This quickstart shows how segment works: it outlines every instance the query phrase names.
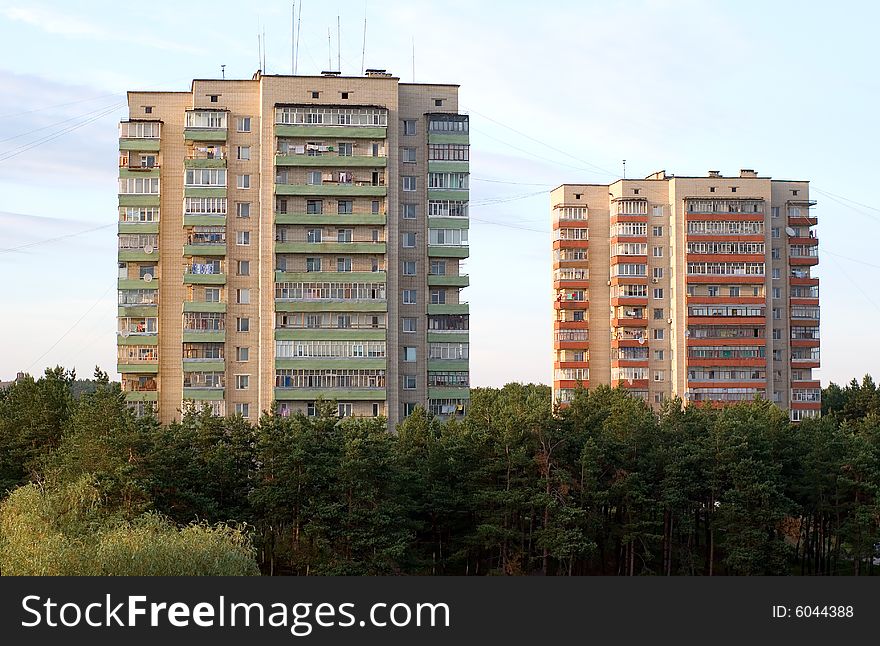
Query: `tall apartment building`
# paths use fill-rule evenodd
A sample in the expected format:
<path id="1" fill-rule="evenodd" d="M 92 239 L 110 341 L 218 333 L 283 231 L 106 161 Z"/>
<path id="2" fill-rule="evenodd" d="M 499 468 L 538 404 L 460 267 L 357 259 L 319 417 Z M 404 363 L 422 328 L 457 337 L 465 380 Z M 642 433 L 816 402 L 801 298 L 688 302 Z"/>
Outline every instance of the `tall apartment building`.
<path id="1" fill-rule="evenodd" d="M 189 92 L 128 92 L 129 117 L 120 124 L 118 368 L 127 400 L 141 412 L 152 402 L 164 423 L 176 418 L 186 402 L 210 406 L 215 414 L 240 414 L 255 421 L 262 410 L 313 412 L 316 398 L 337 399 L 341 415 L 387 416 L 391 428 L 418 404 L 441 416 L 463 415 L 468 399 L 468 305 L 460 300 L 460 290 L 469 284 L 461 262 L 468 257 L 468 116 L 458 114 L 458 85 L 406 84 L 382 70 L 368 70 L 365 77 L 256 75 L 250 80 L 194 80 Z"/>
<path id="2" fill-rule="evenodd" d="M 725 177 L 713 170 L 705 177 L 677 177 L 661 171 L 642 180 L 626 179 L 607 185 L 561 185 L 551 193 L 553 234 L 554 342 L 554 400 L 569 402 L 577 383 L 620 385 L 655 406 L 675 395 L 693 402 L 731 403 L 760 397 L 773 400 L 796 420 L 820 414 L 820 384 L 811 371 L 819 366 L 819 313 L 818 278 L 810 273 L 819 260 L 808 182 L 774 180 L 743 169 L 737 177 Z"/>

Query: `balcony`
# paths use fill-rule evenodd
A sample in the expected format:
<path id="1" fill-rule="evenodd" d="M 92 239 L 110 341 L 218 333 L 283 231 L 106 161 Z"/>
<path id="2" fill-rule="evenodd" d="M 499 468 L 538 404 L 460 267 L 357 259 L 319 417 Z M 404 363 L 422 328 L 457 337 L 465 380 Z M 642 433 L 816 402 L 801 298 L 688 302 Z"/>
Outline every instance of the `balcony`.
<path id="1" fill-rule="evenodd" d="M 463 288 L 469 286 L 469 275 L 465 274 L 461 274 L 457 275 L 429 275 L 427 278 L 427 284 L 430 286 L 450 286 Z"/>
<path id="2" fill-rule="evenodd" d="M 276 282 L 318 282 L 339 281 L 356 282 L 385 283 L 387 279 L 387 274 L 384 270 L 378 271 L 343 272 L 325 271 L 288 272 L 276 270 L 275 275 Z"/>
<path id="3" fill-rule="evenodd" d="M 335 253 L 346 254 L 353 253 L 386 254 L 386 244 L 384 240 L 362 240 L 346 242 L 334 241 L 323 241 L 318 242 L 275 240 L 275 253 L 290 253 L 331 254 Z"/>
<path id="4" fill-rule="evenodd" d="M 217 285 L 222 285 L 226 283 L 226 278 L 223 263 L 219 261 L 203 262 L 194 262 L 185 264 L 183 280 L 184 284 Z"/>
<path id="5" fill-rule="evenodd" d="M 302 225 L 373 225 L 384 226 L 387 222 L 387 217 L 385 213 L 294 213 L 278 212 L 275 216 L 275 224 Z"/>
<path id="6" fill-rule="evenodd" d="M 432 245 L 428 244 L 428 257 L 451 258 L 465 258 L 469 257 L 469 247 L 466 245 Z"/>
<path id="7" fill-rule="evenodd" d="M 427 310 L 429 315 L 460 315 L 469 314 L 469 304 L 466 302 L 462 302 L 455 304 L 427 304 Z"/>
<path id="8" fill-rule="evenodd" d="M 184 164 L 184 168 L 227 168 L 227 148 L 225 145 L 215 144 L 199 145 L 194 143 L 188 147 Z"/>
<path id="9" fill-rule="evenodd" d="M 207 109 L 186 110 L 184 134 L 185 141 L 202 142 L 227 141 L 227 126 L 228 114 L 227 110 Z"/>
<path id="10" fill-rule="evenodd" d="M 136 151 L 155 152 L 159 151 L 160 147 L 161 121 L 156 120 L 131 120 L 119 122 L 119 150 L 124 151 Z"/>
<path id="11" fill-rule="evenodd" d="M 222 232 L 193 232 L 188 235 L 187 243 L 183 246 L 183 256 L 225 256 L 227 252 L 226 249 L 226 238 L 225 227 L 219 227 L 225 230 Z"/>
<path id="12" fill-rule="evenodd" d="M 275 162 L 276 166 L 316 167 L 321 168 L 327 167 L 358 168 L 386 168 L 388 159 L 384 156 L 361 154 L 342 155 L 338 154 L 307 154 L 306 146 L 293 146 L 294 152 L 285 153 L 280 151 L 276 153 Z M 333 146 L 328 147 L 333 153 Z"/>
<path id="13" fill-rule="evenodd" d="M 383 181 L 375 182 L 371 179 L 360 178 L 349 181 L 342 181 L 330 182 L 325 180 L 320 183 L 306 184 L 292 184 L 275 181 L 275 195 L 340 197 L 353 196 L 383 197 L 387 195 L 387 189 Z"/>

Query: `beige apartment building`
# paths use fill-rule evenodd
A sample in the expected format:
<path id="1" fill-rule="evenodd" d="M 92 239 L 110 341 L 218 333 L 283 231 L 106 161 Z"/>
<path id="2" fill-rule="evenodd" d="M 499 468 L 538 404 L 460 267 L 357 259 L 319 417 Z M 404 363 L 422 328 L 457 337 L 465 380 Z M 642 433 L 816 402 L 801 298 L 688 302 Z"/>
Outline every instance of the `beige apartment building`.
<path id="1" fill-rule="evenodd" d="M 248 80 L 194 80 L 189 92 L 128 92 L 129 117 L 120 124 L 118 368 L 127 400 L 140 413 L 153 406 L 164 423 L 179 417 L 187 402 L 209 406 L 216 415 L 240 414 L 255 422 L 262 411 L 313 413 L 317 398 L 337 400 L 340 415 L 387 416 L 391 429 L 419 404 L 438 416 L 463 415 L 469 398 L 468 340 L 469 310 L 459 293 L 469 282 L 462 263 L 468 256 L 469 117 L 458 113 L 458 85 L 403 83 L 383 70 L 368 70 L 365 77 L 261 75 Z"/>
<path id="2" fill-rule="evenodd" d="M 820 384 L 811 371 L 819 367 L 819 307 L 818 278 L 812 273 L 819 260 L 808 182 L 761 178 L 754 170 L 743 170 L 734 178 L 711 170 L 706 177 L 678 177 L 661 171 L 642 179 L 623 179 L 608 185 L 563 185 L 552 191 L 554 320 L 554 400 L 566 404 L 577 386 L 620 385 L 655 406 L 676 395 L 688 401 L 721 405 L 762 397 L 776 402 L 795 421 L 820 414 Z"/>

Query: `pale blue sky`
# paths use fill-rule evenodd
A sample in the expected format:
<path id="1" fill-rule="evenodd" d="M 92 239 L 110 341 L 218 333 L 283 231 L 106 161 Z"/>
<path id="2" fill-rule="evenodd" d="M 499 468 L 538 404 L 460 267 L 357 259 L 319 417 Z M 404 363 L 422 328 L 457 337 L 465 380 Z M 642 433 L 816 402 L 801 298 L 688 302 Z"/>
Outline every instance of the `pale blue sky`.
<path id="1" fill-rule="evenodd" d="M 499 385 L 511 380 L 549 382 L 551 375 L 549 188 L 563 182 L 612 182 L 626 157 L 630 178 L 661 170 L 695 176 L 711 168 L 730 175 L 745 167 L 779 178 L 812 180 L 821 242 L 822 382 L 848 380 L 880 367 L 880 344 L 874 336 L 880 316 L 880 202 L 876 201 L 877 106 L 880 95 L 875 33 L 880 7 L 871 2 L 713 2 L 650 0 L 619 2 L 328 1 L 303 0 L 299 72 L 312 75 L 327 67 L 327 27 L 333 25 L 332 52 L 336 60 L 336 15 L 342 16 L 342 73 L 360 73 L 364 8 L 368 15 L 365 66 L 385 68 L 407 81 L 413 80 L 412 41 L 415 37 L 415 81 L 461 83 L 461 108 L 471 114 L 472 174 L 471 285 L 463 294 L 472 303 L 471 364 L 474 385 Z M 117 129 L 126 89 L 187 90 L 192 78 L 216 77 L 225 63 L 227 78 L 250 78 L 257 67 L 257 32 L 266 28 L 268 73 L 290 73 L 290 2 L 50 2 L 43 0 L 0 0 L 0 325 L 0 380 L 58 362 L 88 376 L 95 364 L 115 371 L 115 260 Z"/>

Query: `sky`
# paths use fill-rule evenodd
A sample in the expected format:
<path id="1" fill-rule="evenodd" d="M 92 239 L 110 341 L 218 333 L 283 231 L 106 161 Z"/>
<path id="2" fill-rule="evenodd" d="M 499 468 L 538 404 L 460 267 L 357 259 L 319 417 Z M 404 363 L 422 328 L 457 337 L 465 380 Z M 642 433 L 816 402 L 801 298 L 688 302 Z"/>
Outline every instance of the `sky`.
<path id="1" fill-rule="evenodd" d="M 607 183 L 619 178 L 625 158 L 627 177 L 643 177 L 661 168 L 678 175 L 701 175 L 714 168 L 729 176 L 747 167 L 778 179 L 810 180 L 820 241 L 822 368 L 815 372 L 824 385 L 880 371 L 880 345 L 874 334 L 880 322 L 880 201 L 874 200 L 880 90 L 875 41 L 880 3 L 844 1 L 834 3 L 670 0 L 507 2 L 392 0 L 302 0 L 299 74 L 316 74 L 328 67 L 327 29 L 332 26 L 330 49 L 335 63 L 339 15 L 342 74 L 357 75 L 364 68 L 385 68 L 407 82 L 460 83 L 460 108 L 471 121 L 471 255 L 464 269 L 472 278 L 462 297 L 471 303 L 471 384 L 496 387 L 512 381 L 549 383 L 552 377 L 552 317 L 549 189 L 562 183 Z M 0 381 L 58 364 L 90 377 L 95 365 L 115 374 L 117 122 L 125 116 L 125 90 L 188 90 L 192 78 L 218 78 L 223 64 L 227 78 L 250 78 L 258 66 L 257 34 L 265 31 L 267 73 L 291 73 L 291 2 L 241 1 L 121 3 L 117 1 L 64 2 L 0 0 Z"/>

